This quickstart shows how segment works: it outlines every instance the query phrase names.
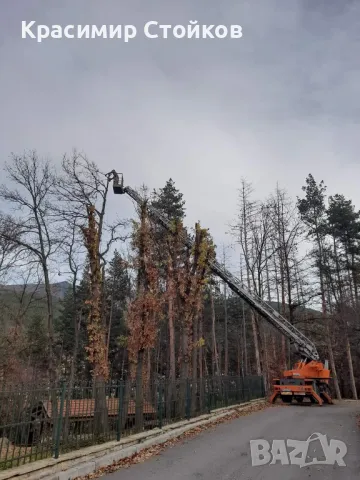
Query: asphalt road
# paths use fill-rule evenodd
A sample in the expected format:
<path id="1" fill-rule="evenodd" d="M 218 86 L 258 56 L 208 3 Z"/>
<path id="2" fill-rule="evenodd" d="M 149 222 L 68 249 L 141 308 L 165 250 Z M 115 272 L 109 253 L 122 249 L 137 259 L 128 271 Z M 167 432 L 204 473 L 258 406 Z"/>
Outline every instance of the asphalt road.
<path id="1" fill-rule="evenodd" d="M 240 418 L 230 423 L 220 425 L 180 444 L 166 450 L 161 455 L 103 477 L 109 480 L 184 480 L 188 479 L 205 480 L 323 480 L 360 480 L 360 430 L 356 424 L 356 415 L 360 414 L 360 402 L 345 402 L 332 406 L 275 406 Z M 250 440 L 264 439 L 269 442 L 271 451 L 272 439 L 285 440 L 290 439 L 306 441 L 315 431 L 327 436 L 327 446 L 331 439 L 340 440 L 346 444 L 347 451 L 343 459 L 345 466 L 316 464 L 301 467 L 297 465 L 281 465 L 280 461 L 272 465 L 252 466 Z M 326 458 L 319 439 L 309 443 L 307 463 L 315 458 L 322 461 Z M 286 447 L 287 453 L 284 461 L 290 460 L 291 447 Z"/>

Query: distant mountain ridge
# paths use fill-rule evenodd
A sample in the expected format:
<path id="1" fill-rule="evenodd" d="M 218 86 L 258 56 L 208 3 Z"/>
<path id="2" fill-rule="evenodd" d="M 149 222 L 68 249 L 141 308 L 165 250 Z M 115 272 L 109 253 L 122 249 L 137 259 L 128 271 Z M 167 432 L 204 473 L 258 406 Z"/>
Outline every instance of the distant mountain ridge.
<path id="1" fill-rule="evenodd" d="M 64 298 L 67 291 L 72 285 L 66 281 L 60 282 L 51 284 L 52 292 L 55 299 L 61 300 Z M 46 293 L 44 284 L 27 284 L 26 287 L 25 293 L 30 294 L 35 294 L 36 297 L 45 297 Z M 6 292 L 19 294 L 19 293 L 23 292 L 25 286 L 21 284 L 11 284 L 9 285 L 0 285 L 0 292 Z"/>
<path id="2" fill-rule="evenodd" d="M 64 299 L 65 295 L 69 288 L 71 288 L 71 283 L 66 281 L 54 283 L 51 284 L 54 299 L 59 301 Z M 37 298 L 46 298 L 45 285 L 43 284 L 28 284 L 26 287 L 26 294 L 30 295 L 34 293 Z M 10 293 L 19 294 L 24 290 L 24 285 L 20 284 L 0 285 L 0 293 Z M 301 306 L 297 311 L 302 311 L 317 317 L 320 313 L 317 309 Z M 271 307 L 278 311 L 281 311 L 281 306 L 279 310 L 278 302 L 272 301 L 267 302 Z M 287 303 L 285 306 L 286 310 L 288 309 Z"/>

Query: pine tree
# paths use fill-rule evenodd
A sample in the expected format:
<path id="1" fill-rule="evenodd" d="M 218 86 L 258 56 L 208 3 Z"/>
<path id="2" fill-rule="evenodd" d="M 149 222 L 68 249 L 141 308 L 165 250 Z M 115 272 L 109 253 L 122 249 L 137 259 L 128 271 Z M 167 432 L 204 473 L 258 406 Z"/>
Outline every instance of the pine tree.
<path id="1" fill-rule="evenodd" d="M 329 206 L 327 210 L 327 215 L 330 235 L 332 235 L 335 242 L 339 242 L 342 252 L 342 257 L 347 277 L 347 283 L 350 293 L 352 302 L 355 307 L 358 299 L 357 276 L 356 277 L 357 268 L 357 264 L 356 260 L 360 253 L 360 212 L 356 212 L 351 200 L 346 200 L 344 196 L 339 194 L 329 197 Z"/>
<path id="2" fill-rule="evenodd" d="M 169 220 L 178 220 L 182 221 L 185 216 L 185 202 L 183 199 L 183 195 L 175 186 L 174 181 L 170 178 L 166 183 L 164 188 L 160 188 L 158 191 L 154 190 L 151 203 L 153 207 L 157 208 L 160 212 L 164 214 Z"/>
<path id="3" fill-rule="evenodd" d="M 90 380 L 91 376 L 89 363 L 87 359 L 85 348 L 88 342 L 87 335 L 86 324 L 88 312 L 88 305 L 85 303 L 88 296 L 89 283 L 88 285 L 87 271 L 76 289 L 76 297 L 75 302 L 72 288 L 66 292 L 59 315 L 55 323 L 55 331 L 58 342 L 61 346 L 62 356 L 62 366 L 65 377 L 69 377 L 72 358 L 75 354 L 74 363 L 75 361 L 75 379 L 85 379 Z M 76 339 L 75 322 L 77 322 L 79 340 Z"/>
<path id="4" fill-rule="evenodd" d="M 107 272 L 105 285 L 106 291 L 106 309 L 108 313 L 108 350 L 109 362 L 112 367 L 112 378 L 121 377 L 124 363 L 125 348 L 124 347 L 124 341 L 127 337 L 127 328 L 125 322 L 125 314 L 131 291 L 130 278 L 124 261 L 119 252 L 115 250 L 113 258 L 109 263 L 109 267 Z"/>
<path id="5" fill-rule="evenodd" d="M 35 371 L 36 375 L 46 373 L 48 358 L 47 345 L 46 326 L 44 320 L 41 315 L 34 315 L 31 319 L 29 324 L 27 328 L 26 336 L 27 342 L 27 352 L 30 358 L 31 364 Z"/>
<path id="6" fill-rule="evenodd" d="M 329 206 L 327 210 L 328 226 L 329 233 L 332 237 L 333 249 L 332 255 L 335 265 L 334 272 L 330 272 L 331 282 L 335 299 L 337 312 L 342 328 L 342 337 L 344 338 L 350 378 L 350 384 L 353 398 L 357 400 L 357 393 L 353 365 L 353 358 L 349 336 L 349 316 L 347 313 L 348 305 L 353 305 L 355 311 L 357 306 L 357 281 L 354 275 L 355 267 L 355 254 L 358 253 L 358 241 L 360 229 L 359 220 L 359 213 L 356 212 L 351 200 L 346 200 L 344 196 L 339 194 L 329 198 Z"/>
<path id="7" fill-rule="evenodd" d="M 301 217 L 308 229 L 308 237 L 313 240 L 315 245 L 314 256 L 320 282 L 320 289 L 322 305 L 322 316 L 323 320 L 326 325 L 326 331 L 328 351 L 330 359 L 330 363 L 337 397 L 339 400 L 341 396 L 336 370 L 333 349 L 331 342 L 330 329 L 327 316 L 328 312 L 327 298 L 327 294 L 325 282 L 325 273 L 327 265 L 325 247 L 325 239 L 327 231 L 325 198 L 326 188 L 322 180 L 318 185 L 313 177 L 310 173 L 306 179 L 306 186 L 301 187 L 305 194 L 305 198 L 301 199 L 298 198 L 297 205 Z"/>
<path id="8" fill-rule="evenodd" d="M 179 293 L 175 291 L 175 281 L 174 276 L 179 265 L 179 259 L 185 251 L 183 245 L 179 243 L 179 239 L 173 238 L 173 234 L 168 234 L 160 225 L 154 225 L 154 238 L 156 245 L 159 264 L 160 276 L 166 285 L 167 305 L 166 311 L 167 323 L 160 324 L 161 332 L 158 339 L 160 343 L 162 338 L 162 344 L 159 343 L 158 348 L 166 352 L 166 367 L 162 369 L 161 373 L 165 373 L 173 381 L 175 381 L 176 371 L 176 353 L 177 335 L 180 335 L 179 326 L 176 321 L 177 317 L 176 306 Z M 151 205 L 157 209 L 169 220 L 174 223 L 174 227 L 175 237 L 177 231 L 182 228 L 182 222 L 185 216 L 185 202 L 183 199 L 183 195 L 175 186 L 174 181 L 170 178 L 166 183 L 164 187 L 158 190 L 154 190 L 151 200 Z"/>

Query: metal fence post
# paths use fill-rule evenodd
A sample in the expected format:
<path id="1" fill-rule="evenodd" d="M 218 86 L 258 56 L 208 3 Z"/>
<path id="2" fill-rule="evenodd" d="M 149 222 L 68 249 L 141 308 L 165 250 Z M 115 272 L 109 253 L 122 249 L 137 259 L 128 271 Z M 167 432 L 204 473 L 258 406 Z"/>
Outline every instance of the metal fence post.
<path id="1" fill-rule="evenodd" d="M 161 381 L 159 381 L 158 388 L 158 427 L 161 429 L 163 425 L 163 415 L 162 394 Z"/>
<path id="2" fill-rule="evenodd" d="M 239 404 L 240 400 L 240 381 L 239 377 L 236 377 L 236 403 Z"/>
<path id="3" fill-rule="evenodd" d="M 122 423 L 123 405 L 124 391 L 124 385 L 122 381 L 121 380 L 118 390 L 118 396 L 119 400 L 118 407 L 118 413 L 117 432 L 117 441 L 120 441 L 121 437 Z"/>
<path id="4" fill-rule="evenodd" d="M 191 406 L 191 397 L 190 386 L 190 382 L 188 378 L 186 381 L 186 417 L 189 421 L 190 418 Z"/>
<path id="5" fill-rule="evenodd" d="M 60 409 L 59 411 L 57 424 L 56 431 L 55 442 L 54 453 L 54 457 L 56 460 L 59 456 L 60 444 L 61 432 L 62 428 L 63 412 L 65 400 L 66 387 L 65 382 L 62 382 L 61 388 L 61 392 Z"/>
<path id="6" fill-rule="evenodd" d="M 229 405 L 228 391 L 229 389 L 229 377 L 225 377 L 224 380 L 224 388 L 225 386 L 224 393 L 225 407 L 228 407 Z"/>
<path id="7" fill-rule="evenodd" d="M 249 389 L 249 378 L 247 375 L 245 378 L 244 376 L 243 386 L 244 398 L 244 402 L 248 402 L 250 400 Z"/>
<path id="8" fill-rule="evenodd" d="M 211 411 L 211 403 L 210 390 L 209 379 L 206 384 L 206 391 L 205 389 L 206 397 L 207 411 L 210 415 Z"/>
<path id="9" fill-rule="evenodd" d="M 266 387 L 265 375 L 264 374 L 261 378 L 262 395 L 262 397 L 266 397 L 267 394 Z"/>

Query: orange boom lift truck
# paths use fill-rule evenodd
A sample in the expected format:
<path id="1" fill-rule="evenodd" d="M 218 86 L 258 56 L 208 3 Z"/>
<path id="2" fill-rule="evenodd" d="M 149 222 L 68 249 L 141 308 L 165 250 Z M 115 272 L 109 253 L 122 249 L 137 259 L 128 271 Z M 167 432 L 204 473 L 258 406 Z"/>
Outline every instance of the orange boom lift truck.
<path id="1" fill-rule="evenodd" d="M 290 339 L 290 343 L 295 347 L 301 359 L 292 370 L 285 371 L 282 378 L 274 380 L 273 391 L 269 402 L 274 403 L 278 397 L 285 403 L 291 403 L 293 399 L 300 403 L 307 397 L 313 403 L 320 405 L 325 403 L 332 404 L 329 385 L 330 373 L 326 360 L 325 365 L 319 361 L 319 356 L 315 345 L 286 319 L 279 314 L 272 306 L 265 302 L 258 296 L 250 292 L 241 282 L 224 267 L 214 259 L 209 265 L 213 273 L 222 279 L 234 293 L 238 295 L 283 335 Z M 144 202 L 142 198 L 135 190 L 128 186 L 124 186 L 122 174 L 113 170 L 106 175 L 113 181 L 113 190 L 115 194 L 128 194 L 139 206 Z M 163 214 L 152 206 L 148 206 L 148 214 L 168 231 L 172 231 L 170 222 Z M 191 248 L 193 240 L 184 230 L 183 243 Z"/>
<path id="2" fill-rule="evenodd" d="M 319 361 L 311 360 L 303 360 L 296 363 L 292 370 L 284 371 L 282 379 L 274 379 L 273 392 L 270 398 L 270 402 L 274 403 L 278 397 L 285 403 L 291 403 L 294 398 L 298 403 L 302 403 L 305 398 L 309 398 L 312 403 L 316 403 L 320 405 L 333 403 L 331 398 L 329 385 L 330 373 L 326 360 L 325 365 Z"/>

